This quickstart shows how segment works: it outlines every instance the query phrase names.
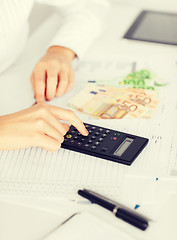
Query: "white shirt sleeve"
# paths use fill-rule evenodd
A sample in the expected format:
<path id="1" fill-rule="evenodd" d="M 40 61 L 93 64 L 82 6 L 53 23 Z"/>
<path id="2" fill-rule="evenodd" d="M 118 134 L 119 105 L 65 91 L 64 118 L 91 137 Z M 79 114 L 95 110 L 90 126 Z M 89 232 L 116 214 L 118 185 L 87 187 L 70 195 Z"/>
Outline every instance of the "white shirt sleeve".
<path id="1" fill-rule="evenodd" d="M 62 24 L 60 28 L 57 32 L 53 39 L 50 43 L 50 47 L 56 45 L 65 47 L 70 49 L 75 52 L 75 53 L 79 59 L 83 57 L 89 47 L 92 43 L 100 34 L 104 28 L 106 17 L 109 11 L 109 4 L 107 0 L 65 0 L 63 4 L 59 0 L 58 8 L 62 17 Z M 57 3 L 57 0 L 49 0 L 51 6 Z M 47 2 L 47 0 L 43 0 L 40 2 Z"/>

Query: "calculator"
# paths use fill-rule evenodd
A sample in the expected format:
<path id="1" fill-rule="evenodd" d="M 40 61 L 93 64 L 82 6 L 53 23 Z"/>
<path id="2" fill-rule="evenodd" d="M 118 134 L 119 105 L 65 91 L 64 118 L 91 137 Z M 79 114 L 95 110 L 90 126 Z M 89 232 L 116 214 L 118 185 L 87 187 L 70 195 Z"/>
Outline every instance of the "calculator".
<path id="1" fill-rule="evenodd" d="M 93 125 L 86 123 L 84 123 L 89 133 L 89 136 L 83 136 L 75 127 L 71 126 L 64 138 L 64 141 L 61 146 L 63 148 L 82 153 L 97 157 L 108 160 L 127 165 L 131 165 L 132 163 L 141 152 L 148 143 L 148 139 L 138 136 L 122 132 Z"/>

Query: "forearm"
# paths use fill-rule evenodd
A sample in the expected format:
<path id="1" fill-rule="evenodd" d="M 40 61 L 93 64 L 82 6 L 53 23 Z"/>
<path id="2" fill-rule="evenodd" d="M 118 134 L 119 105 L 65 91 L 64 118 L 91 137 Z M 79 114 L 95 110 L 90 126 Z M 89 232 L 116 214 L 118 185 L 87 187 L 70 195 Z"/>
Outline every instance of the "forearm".
<path id="1" fill-rule="evenodd" d="M 71 49 L 60 46 L 52 46 L 48 48 L 47 53 L 48 54 L 52 54 L 57 55 L 62 59 L 67 59 L 65 60 L 71 62 L 76 56 L 76 55 Z"/>
<path id="2" fill-rule="evenodd" d="M 62 15 L 62 24 L 60 28 L 57 32 L 50 44 L 51 45 L 56 45 L 65 47 L 73 50 L 78 57 L 82 58 L 87 50 L 93 42 L 99 35 L 103 31 L 106 21 L 105 21 L 107 14 L 109 10 L 109 6 L 108 1 L 104 0 L 100 0 L 84 1 L 76 0 L 69 6 L 61 9 Z"/>

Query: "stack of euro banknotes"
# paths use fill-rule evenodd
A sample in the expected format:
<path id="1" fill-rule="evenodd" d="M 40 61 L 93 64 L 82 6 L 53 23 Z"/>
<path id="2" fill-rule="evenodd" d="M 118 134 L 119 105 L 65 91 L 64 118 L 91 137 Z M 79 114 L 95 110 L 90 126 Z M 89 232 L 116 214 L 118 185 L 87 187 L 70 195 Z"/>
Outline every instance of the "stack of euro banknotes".
<path id="1" fill-rule="evenodd" d="M 88 82 L 82 90 L 78 93 L 69 101 L 69 105 L 81 112 L 82 112 L 96 118 L 107 119 L 118 119 L 127 118 L 131 119 L 146 118 L 151 118 L 155 113 L 160 100 L 160 88 L 165 85 L 161 79 L 157 75 L 146 69 L 144 69 L 129 74 L 121 79 L 112 79 L 90 80 Z"/>

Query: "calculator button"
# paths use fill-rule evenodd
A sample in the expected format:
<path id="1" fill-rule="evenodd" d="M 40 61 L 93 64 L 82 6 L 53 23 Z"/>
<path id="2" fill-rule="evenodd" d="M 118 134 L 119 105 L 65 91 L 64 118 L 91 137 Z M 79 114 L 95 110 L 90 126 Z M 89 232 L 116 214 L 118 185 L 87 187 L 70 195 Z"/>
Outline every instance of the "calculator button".
<path id="1" fill-rule="evenodd" d="M 86 137 L 85 139 L 84 137 L 79 140 L 83 142 L 84 140 L 85 142 Z"/>
<path id="2" fill-rule="evenodd" d="M 118 133 L 114 133 L 114 137 L 115 136 L 117 137 L 121 135 Z"/>
<path id="3" fill-rule="evenodd" d="M 101 142 L 95 142 L 95 144 L 97 147 L 100 143 Z"/>
<path id="4" fill-rule="evenodd" d="M 75 140 L 79 138 L 80 137 L 76 136 L 74 138 Z"/>
<path id="5" fill-rule="evenodd" d="M 90 135 L 93 131 L 91 130 L 89 130 Z"/>
<path id="6" fill-rule="evenodd" d="M 92 136 L 91 139 L 96 139 L 96 136 Z"/>
<path id="7" fill-rule="evenodd" d="M 83 143 L 79 142 L 78 141 L 77 146 L 81 146 L 82 144 Z"/>
<path id="8" fill-rule="evenodd" d="M 77 130 L 72 130 L 71 132 L 73 135 L 76 131 Z"/>
<path id="9" fill-rule="evenodd" d="M 113 140 L 117 140 L 116 136 L 115 138 L 114 136 Z"/>
<path id="10" fill-rule="evenodd" d="M 98 141 L 100 142 L 104 140 L 103 138 L 99 138 Z"/>
<path id="11" fill-rule="evenodd" d="M 91 148 L 92 149 L 96 149 L 96 146 L 93 145 Z"/>
<path id="12" fill-rule="evenodd" d="M 106 137 L 108 135 L 106 134 L 102 134 L 102 137 Z"/>
<path id="13" fill-rule="evenodd" d="M 95 127 L 91 127 L 92 130 L 95 130 L 97 128 Z"/>
<path id="14" fill-rule="evenodd" d="M 106 130 L 107 135 L 109 132 L 110 134 L 110 130 Z"/>
<path id="15" fill-rule="evenodd" d="M 89 143 L 93 143 L 93 140 L 90 139 L 88 142 Z"/>
<path id="16" fill-rule="evenodd" d="M 70 143 L 73 144 L 75 143 L 75 140 L 71 140 Z"/>
<path id="17" fill-rule="evenodd" d="M 84 126 L 87 128 L 90 126 L 87 124 Z"/>
<path id="18" fill-rule="evenodd" d="M 102 149 L 101 149 L 104 153 L 105 151 L 106 153 L 107 149 L 106 147 L 102 147 Z"/>
<path id="19" fill-rule="evenodd" d="M 89 146 L 89 144 L 84 144 L 84 147 L 88 148 Z"/>
<path id="20" fill-rule="evenodd" d="M 101 128 L 97 131 L 102 132 L 104 130 Z"/>
<path id="21" fill-rule="evenodd" d="M 68 139 L 72 137 L 72 135 L 71 134 L 67 134 L 66 137 L 67 139 L 68 137 Z"/>
<path id="22" fill-rule="evenodd" d="M 98 132 L 96 132 L 95 135 L 97 136 L 101 133 Z"/>
<path id="23" fill-rule="evenodd" d="M 76 134 L 79 136 L 82 134 L 80 133 Z"/>

